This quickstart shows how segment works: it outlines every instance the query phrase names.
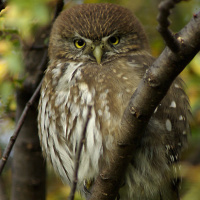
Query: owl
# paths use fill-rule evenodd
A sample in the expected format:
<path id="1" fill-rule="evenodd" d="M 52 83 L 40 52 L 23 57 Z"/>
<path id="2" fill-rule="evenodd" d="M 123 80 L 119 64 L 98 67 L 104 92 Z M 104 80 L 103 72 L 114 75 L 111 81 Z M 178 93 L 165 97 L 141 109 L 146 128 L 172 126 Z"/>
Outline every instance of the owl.
<path id="1" fill-rule="evenodd" d="M 82 4 L 63 11 L 54 23 L 51 33 L 49 47 L 49 64 L 44 77 L 39 104 L 38 125 L 40 140 L 43 152 L 65 184 L 72 185 L 75 165 L 75 157 L 83 130 L 85 126 L 89 109 L 91 107 L 91 115 L 87 124 L 84 143 L 79 162 L 77 189 L 86 197 L 90 194 L 94 180 L 98 175 L 103 165 L 108 165 L 112 157 L 111 151 L 120 134 L 122 116 L 134 92 L 149 66 L 153 63 L 154 59 L 151 54 L 147 38 L 144 29 L 136 17 L 129 10 L 118 5 L 110 4 Z M 177 78 L 172 84 L 166 95 L 155 110 L 142 137 L 125 173 L 124 179 L 119 192 L 120 200 L 167 200 L 178 199 L 178 162 L 181 150 L 187 145 L 187 136 L 189 132 L 189 126 L 190 108 L 187 97 L 183 90 L 183 84 L 181 79 Z"/>

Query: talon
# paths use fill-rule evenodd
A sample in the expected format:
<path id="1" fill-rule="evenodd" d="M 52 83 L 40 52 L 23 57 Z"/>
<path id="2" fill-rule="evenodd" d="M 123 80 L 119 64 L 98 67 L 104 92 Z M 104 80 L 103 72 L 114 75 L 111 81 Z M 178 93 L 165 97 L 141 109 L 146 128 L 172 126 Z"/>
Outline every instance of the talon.
<path id="1" fill-rule="evenodd" d="M 90 189 L 91 191 L 91 187 L 94 181 L 94 180 L 87 179 L 89 180 L 85 179 L 83 185 L 83 191 L 85 194 L 89 194 L 87 193 L 91 194 Z"/>

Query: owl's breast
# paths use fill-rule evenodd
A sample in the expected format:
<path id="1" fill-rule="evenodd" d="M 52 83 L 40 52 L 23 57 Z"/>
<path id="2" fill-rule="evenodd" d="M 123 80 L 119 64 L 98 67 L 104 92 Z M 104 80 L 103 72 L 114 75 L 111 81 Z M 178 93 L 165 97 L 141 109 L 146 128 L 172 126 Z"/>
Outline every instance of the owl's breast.
<path id="1" fill-rule="evenodd" d="M 91 107 L 91 114 L 86 131 L 86 136 L 80 162 L 79 179 L 79 185 L 82 186 L 85 179 L 92 179 L 98 175 L 102 160 L 103 159 L 109 162 L 109 153 L 112 148 L 113 144 L 117 139 L 117 135 L 120 131 L 120 123 L 124 110 L 128 103 L 130 98 L 142 76 L 141 64 L 132 63 L 124 64 L 123 60 L 103 65 L 94 65 L 79 63 L 70 63 L 53 65 L 47 70 L 42 89 L 40 102 L 39 117 L 41 122 L 39 126 L 41 143 L 43 144 L 43 150 L 51 162 L 62 178 L 64 182 L 71 184 L 74 168 L 75 156 L 87 118 L 89 107 Z M 137 68 L 140 69 L 138 74 Z"/>
<path id="2" fill-rule="evenodd" d="M 143 64 L 135 61 L 133 57 L 130 61 L 130 59 L 123 57 L 123 58 L 115 60 L 111 62 L 105 63 L 101 65 L 93 64 L 94 65 L 89 64 L 85 66 L 81 70 L 82 77 L 81 81 L 85 82 L 91 90 L 95 90 L 95 104 L 99 110 L 104 107 L 108 106 L 112 116 L 116 115 L 120 118 L 132 95 L 137 87 L 139 82 L 143 76 L 146 68 Z"/>

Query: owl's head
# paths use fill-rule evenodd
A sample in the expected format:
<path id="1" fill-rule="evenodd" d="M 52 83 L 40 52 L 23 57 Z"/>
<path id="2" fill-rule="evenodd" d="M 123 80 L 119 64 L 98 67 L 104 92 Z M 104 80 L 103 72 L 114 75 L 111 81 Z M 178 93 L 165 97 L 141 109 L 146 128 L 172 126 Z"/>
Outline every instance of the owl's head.
<path id="1" fill-rule="evenodd" d="M 149 50 L 147 38 L 143 29 L 140 23 L 134 15 L 127 9 L 117 5 L 111 4 L 82 4 L 63 11 L 54 23 L 51 34 L 50 41 L 49 52 L 50 60 L 59 59 L 79 61 L 77 62 L 85 61 L 96 62 L 99 64 L 113 59 L 117 56 L 127 55 L 127 53 L 135 51 L 136 53 L 143 50 Z"/>

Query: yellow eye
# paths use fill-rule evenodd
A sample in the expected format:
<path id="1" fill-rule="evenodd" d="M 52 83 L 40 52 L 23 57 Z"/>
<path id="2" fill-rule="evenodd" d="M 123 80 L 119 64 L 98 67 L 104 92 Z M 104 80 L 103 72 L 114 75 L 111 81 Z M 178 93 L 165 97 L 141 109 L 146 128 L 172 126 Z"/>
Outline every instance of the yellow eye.
<path id="1" fill-rule="evenodd" d="M 74 41 L 74 44 L 76 48 L 80 49 L 84 47 L 86 43 L 85 42 L 83 39 L 78 39 Z"/>
<path id="2" fill-rule="evenodd" d="M 113 36 L 109 38 L 109 42 L 113 45 L 117 45 L 120 41 L 120 40 L 118 36 Z"/>

